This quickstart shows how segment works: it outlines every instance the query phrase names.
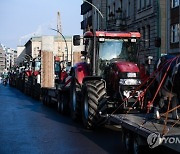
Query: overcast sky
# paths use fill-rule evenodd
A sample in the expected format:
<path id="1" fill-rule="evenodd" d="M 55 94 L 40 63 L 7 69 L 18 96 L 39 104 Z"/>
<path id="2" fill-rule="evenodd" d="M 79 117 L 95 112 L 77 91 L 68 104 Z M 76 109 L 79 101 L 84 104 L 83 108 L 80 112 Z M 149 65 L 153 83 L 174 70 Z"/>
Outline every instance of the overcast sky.
<path id="1" fill-rule="evenodd" d="M 80 12 L 82 0 L 0 0 L 0 43 L 8 47 L 16 49 L 17 45 L 24 45 L 28 39 L 33 36 L 48 35 L 56 35 L 56 33 L 49 28 L 55 28 L 56 30 L 57 24 L 57 13 L 59 10 L 61 14 L 62 32 L 64 35 L 68 35 L 81 34 L 82 32 L 80 29 L 80 23 L 82 20 L 82 15 L 81 17 Z"/>

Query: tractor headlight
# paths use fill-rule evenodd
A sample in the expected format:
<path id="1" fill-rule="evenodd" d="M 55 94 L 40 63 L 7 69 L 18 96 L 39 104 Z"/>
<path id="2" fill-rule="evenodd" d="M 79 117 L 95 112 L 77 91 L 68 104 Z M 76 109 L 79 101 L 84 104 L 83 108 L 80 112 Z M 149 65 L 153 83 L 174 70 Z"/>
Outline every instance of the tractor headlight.
<path id="1" fill-rule="evenodd" d="M 120 79 L 119 84 L 122 85 L 140 85 L 141 83 L 142 82 L 138 79 Z"/>

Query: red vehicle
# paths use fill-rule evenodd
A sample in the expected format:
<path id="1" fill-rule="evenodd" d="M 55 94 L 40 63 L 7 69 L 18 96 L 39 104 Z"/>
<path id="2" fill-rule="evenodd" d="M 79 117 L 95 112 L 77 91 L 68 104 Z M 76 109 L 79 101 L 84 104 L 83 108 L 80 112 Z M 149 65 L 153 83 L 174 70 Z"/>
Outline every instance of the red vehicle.
<path id="1" fill-rule="evenodd" d="M 41 58 L 39 57 L 37 57 L 33 59 L 32 66 L 32 76 L 31 91 L 31 95 L 33 98 L 40 99 L 41 91 Z"/>
<path id="2" fill-rule="evenodd" d="M 72 79 L 68 76 L 68 74 L 66 68 L 67 68 L 65 62 L 66 61 L 59 61 L 61 60 L 57 57 L 54 57 L 54 76 L 55 86 L 53 87 L 43 87 L 41 88 L 41 92 L 42 100 L 44 105 L 56 104 L 57 106 L 57 110 L 63 114 L 67 113 L 68 109 L 68 105 L 66 97 L 67 99 L 69 95 L 70 80 Z"/>
<path id="3" fill-rule="evenodd" d="M 140 110 L 141 106 L 141 101 L 135 103 L 139 96 L 142 90 L 135 90 L 141 84 L 140 71 L 138 66 L 137 55 L 138 47 L 137 43 L 140 36 L 140 32 L 111 32 L 97 31 L 93 33 L 89 31 L 85 33 L 84 37 L 85 51 L 82 52 L 86 62 L 81 63 L 77 63 L 71 70 L 71 76 L 70 103 L 71 115 L 74 120 L 82 116 L 83 122 L 86 128 L 92 128 L 103 122 L 102 115 L 103 114 L 111 113 L 116 110 L 120 112 L 127 110 L 133 109 Z M 80 36 L 75 35 L 73 39 L 74 45 L 79 45 L 80 41 Z"/>
<path id="4" fill-rule="evenodd" d="M 24 93 L 28 95 L 31 95 L 32 89 L 31 90 L 32 86 L 32 80 L 33 82 L 32 77 L 32 61 L 31 60 L 26 63 L 25 71 L 24 76 L 25 74 L 25 79 L 24 83 L 25 81 L 24 86 Z"/>

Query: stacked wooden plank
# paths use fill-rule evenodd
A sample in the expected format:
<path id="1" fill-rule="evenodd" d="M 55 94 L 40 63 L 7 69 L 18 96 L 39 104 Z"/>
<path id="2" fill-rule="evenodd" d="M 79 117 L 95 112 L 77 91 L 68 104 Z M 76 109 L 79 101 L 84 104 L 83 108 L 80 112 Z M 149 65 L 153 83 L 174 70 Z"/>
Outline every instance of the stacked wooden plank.
<path id="1" fill-rule="evenodd" d="M 41 87 L 46 88 L 50 88 L 54 87 L 54 57 L 53 53 L 54 47 L 54 37 L 52 36 L 43 36 L 42 38 L 42 42 L 41 59 Z"/>

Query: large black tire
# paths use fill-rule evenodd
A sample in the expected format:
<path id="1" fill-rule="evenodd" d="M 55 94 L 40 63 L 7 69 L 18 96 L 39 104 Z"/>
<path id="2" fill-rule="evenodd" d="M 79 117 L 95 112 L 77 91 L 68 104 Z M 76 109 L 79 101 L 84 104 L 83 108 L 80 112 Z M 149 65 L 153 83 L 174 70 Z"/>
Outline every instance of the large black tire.
<path id="1" fill-rule="evenodd" d="M 58 96 L 57 108 L 58 112 L 59 112 L 64 115 L 65 114 L 68 112 L 68 99 L 66 95 L 67 94 L 62 94 Z"/>
<path id="2" fill-rule="evenodd" d="M 51 101 L 51 97 L 47 95 L 49 94 L 48 93 L 47 90 L 42 90 L 42 99 L 43 105 L 48 106 L 49 106 Z"/>
<path id="3" fill-rule="evenodd" d="M 77 82 L 75 78 L 73 77 L 71 82 L 70 93 L 70 108 L 71 118 L 74 120 L 78 120 L 80 117 L 81 113 L 80 108 L 81 108 L 80 103 L 80 94 L 81 90 L 80 86 Z"/>
<path id="4" fill-rule="evenodd" d="M 40 84 L 36 83 L 34 86 L 33 93 L 33 98 L 39 100 L 40 100 L 40 96 L 41 90 Z"/>
<path id="5" fill-rule="evenodd" d="M 84 126 L 88 129 L 92 129 L 98 126 L 100 126 L 100 124 L 102 124 L 103 119 L 101 118 L 99 113 L 102 108 L 103 107 L 104 107 L 107 101 L 106 96 L 105 98 L 106 94 L 105 82 L 101 80 L 91 80 L 93 81 L 88 81 L 84 83 L 83 88 L 83 100 L 81 108 L 82 108 L 82 118 Z"/>
<path id="6" fill-rule="evenodd" d="M 122 132 L 123 142 L 124 144 L 128 154 L 136 154 L 145 153 L 149 153 L 149 147 L 145 144 L 141 144 L 144 143 L 147 141 L 143 138 L 139 138 L 141 137 L 128 130 L 123 127 L 122 128 Z"/>

